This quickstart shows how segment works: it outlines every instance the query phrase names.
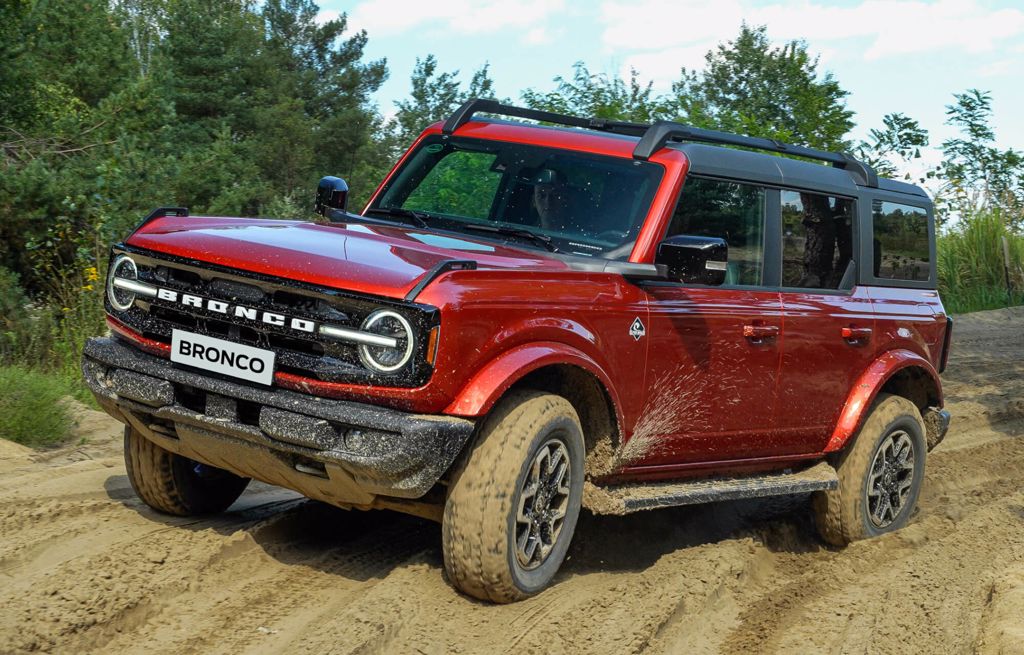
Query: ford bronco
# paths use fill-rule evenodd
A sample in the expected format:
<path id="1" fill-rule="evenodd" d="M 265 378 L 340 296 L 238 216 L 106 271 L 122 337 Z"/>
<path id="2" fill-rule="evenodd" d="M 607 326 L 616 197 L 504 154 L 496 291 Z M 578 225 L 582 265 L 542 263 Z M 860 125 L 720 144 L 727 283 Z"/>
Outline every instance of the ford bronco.
<path id="1" fill-rule="evenodd" d="M 582 508 L 611 515 L 684 504 L 785 494 L 809 494 L 823 540 L 836 545 L 897 530 L 912 516 L 924 477 L 926 456 L 949 426 L 939 379 L 950 345 L 951 323 L 937 294 L 933 205 L 919 187 L 883 178 L 851 156 L 665 122 L 650 125 L 568 116 L 474 99 L 422 133 L 357 215 L 346 210 L 348 186 L 340 178 L 324 177 L 316 193 L 317 222 L 188 215 L 186 208 L 157 209 L 111 252 L 105 302 L 111 337 L 90 339 L 83 354 L 83 375 L 103 408 L 125 424 L 126 469 L 137 496 L 157 511 L 181 515 L 225 511 L 253 478 L 347 509 L 389 508 L 440 521 L 445 569 L 452 585 L 477 598 L 506 603 L 538 593 L 551 582 L 565 557 Z"/>

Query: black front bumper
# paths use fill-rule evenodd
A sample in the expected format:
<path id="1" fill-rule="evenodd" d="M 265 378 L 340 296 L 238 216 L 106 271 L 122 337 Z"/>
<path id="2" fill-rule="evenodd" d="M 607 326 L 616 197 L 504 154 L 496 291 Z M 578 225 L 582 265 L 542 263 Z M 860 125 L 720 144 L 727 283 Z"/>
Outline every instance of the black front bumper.
<path id="1" fill-rule="evenodd" d="M 105 411 L 165 448 L 198 460 L 337 504 L 368 505 L 377 495 L 401 498 L 420 498 L 430 490 L 453 463 L 475 430 L 473 421 L 457 417 L 415 414 L 358 402 L 327 399 L 281 389 L 261 388 L 188 370 L 110 338 L 89 339 L 83 351 L 82 367 L 85 380 Z"/>

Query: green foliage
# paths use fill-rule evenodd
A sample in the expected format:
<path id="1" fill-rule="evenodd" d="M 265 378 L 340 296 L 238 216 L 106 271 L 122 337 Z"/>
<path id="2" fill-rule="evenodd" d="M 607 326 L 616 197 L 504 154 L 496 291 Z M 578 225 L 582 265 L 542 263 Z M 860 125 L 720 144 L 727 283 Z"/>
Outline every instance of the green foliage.
<path id="1" fill-rule="evenodd" d="M 998 210 L 1010 226 L 1018 229 L 1024 226 L 1024 153 L 1011 149 L 1001 150 L 993 146 L 995 134 L 990 125 L 992 114 L 990 94 L 973 88 L 963 93 L 954 95 L 956 103 L 946 107 L 947 123 L 960 129 L 961 136 L 942 142 L 944 157 L 940 170 L 935 173 L 944 183 L 938 199 L 941 208 L 952 214 L 969 214 L 982 210 Z"/>
<path id="2" fill-rule="evenodd" d="M 628 81 L 616 76 L 592 73 L 582 62 L 575 64 L 572 78 L 555 77 L 555 90 L 544 92 L 529 89 L 522 93 L 523 102 L 533 108 L 585 116 L 644 122 L 662 119 L 675 119 L 692 125 L 781 140 L 792 143 L 834 150 L 848 150 L 846 135 L 853 126 L 853 112 L 846 108 L 844 100 L 848 94 L 829 73 L 819 74 L 817 59 L 810 55 L 803 41 L 791 41 L 782 46 L 772 46 L 765 27 L 753 28 L 743 24 L 738 37 L 707 52 L 705 69 L 699 72 L 683 70 L 670 95 L 656 95 L 650 83 L 644 85 L 633 70 Z"/>
<path id="3" fill-rule="evenodd" d="M 981 212 L 964 217 L 955 230 L 941 236 L 937 242 L 937 260 L 940 292 L 947 310 L 953 313 L 961 313 L 1024 304 L 1024 237 L 1008 231 L 1005 220 L 998 211 Z M 1007 288 L 1007 278 L 1002 242 L 1007 239 L 1010 255 L 1010 289 Z"/>
<path id="4" fill-rule="evenodd" d="M 678 115 L 692 124 L 830 150 L 848 150 L 846 135 L 853 126 L 853 112 L 846 108 L 844 100 L 849 93 L 842 89 L 831 73 L 819 74 L 818 59 L 810 55 L 803 41 L 791 41 L 782 46 L 772 46 L 765 26 L 753 28 L 744 24 L 735 40 L 718 46 L 707 54 L 705 69 L 700 73 L 683 70 L 681 78 L 673 87 Z"/>
<path id="5" fill-rule="evenodd" d="M 463 90 L 458 79 L 459 71 L 438 72 L 438 62 L 432 54 L 422 60 L 418 58 L 412 75 L 409 99 L 396 102 L 397 111 L 390 127 L 397 148 L 404 149 L 431 123 L 447 118 L 459 105 L 469 98 L 493 98 L 493 82 L 490 78 L 487 64 L 475 72 L 467 89 Z"/>
<path id="6" fill-rule="evenodd" d="M 72 422 L 65 400 L 69 392 L 68 384 L 58 377 L 22 367 L 0 366 L 0 438 L 35 447 L 57 445 L 68 438 Z"/>
<path id="7" fill-rule="evenodd" d="M 28 311 L 29 302 L 21 286 L 17 275 L 5 268 L 0 268 L 0 362 L 12 362 L 18 355 L 31 350 L 35 330 Z"/>
<path id="8" fill-rule="evenodd" d="M 856 149 L 858 158 L 874 168 L 880 176 L 894 178 L 899 177 L 899 170 L 913 160 L 921 157 L 921 148 L 927 146 L 929 142 L 928 131 L 920 127 L 918 122 L 901 113 L 892 113 L 883 117 L 883 129 L 870 129 L 869 140 L 860 142 Z M 908 174 L 904 179 L 910 179 Z"/>
<path id="9" fill-rule="evenodd" d="M 555 78 L 556 88 L 552 91 L 544 93 L 529 89 L 522 93 L 523 102 L 531 108 L 586 117 L 596 117 L 641 122 L 649 122 L 670 117 L 673 109 L 666 98 L 654 95 L 651 83 L 641 84 L 637 71 L 632 70 L 628 82 L 616 76 L 592 73 L 582 61 L 574 65 L 571 80 L 560 76 Z"/>

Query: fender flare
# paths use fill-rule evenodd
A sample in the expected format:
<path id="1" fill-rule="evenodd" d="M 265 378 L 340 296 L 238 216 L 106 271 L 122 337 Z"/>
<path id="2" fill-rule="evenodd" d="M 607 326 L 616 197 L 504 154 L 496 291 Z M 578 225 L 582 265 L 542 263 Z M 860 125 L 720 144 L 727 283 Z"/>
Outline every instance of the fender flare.
<path id="1" fill-rule="evenodd" d="M 832 435 L 824 452 L 834 452 L 842 449 L 850 438 L 855 435 L 879 391 L 900 370 L 911 367 L 921 368 L 929 375 L 939 391 L 941 403 L 941 384 L 938 374 L 931 363 L 920 355 L 904 348 L 885 352 L 874 360 L 860 375 L 849 394 Z"/>
<path id="2" fill-rule="evenodd" d="M 459 392 L 451 404 L 444 410 L 443 414 L 468 417 L 478 417 L 487 413 L 504 393 L 526 375 L 545 366 L 556 365 L 571 365 L 582 369 L 593 375 L 600 383 L 610 398 L 617 424 L 622 425 L 622 413 L 618 395 L 607 374 L 590 356 L 573 347 L 559 342 L 536 342 L 518 346 L 502 353 L 482 367 Z"/>

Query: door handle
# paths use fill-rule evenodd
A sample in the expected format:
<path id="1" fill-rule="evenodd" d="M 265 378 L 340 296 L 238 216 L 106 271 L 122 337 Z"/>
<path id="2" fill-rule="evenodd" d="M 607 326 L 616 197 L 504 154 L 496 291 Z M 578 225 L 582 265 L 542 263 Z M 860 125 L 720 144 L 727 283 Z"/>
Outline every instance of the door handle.
<path id="1" fill-rule="evenodd" d="M 850 326 L 841 328 L 841 334 L 842 338 L 850 342 L 865 341 L 870 339 L 872 332 L 872 328 L 859 328 Z"/>
<path id="2" fill-rule="evenodd" d="M 743 325 L 743 336 L 748 339 L 759 341 L 765 339 L 774 338 L 778 336 L 779 330 L 778 326 L 762 325 Z"/>

